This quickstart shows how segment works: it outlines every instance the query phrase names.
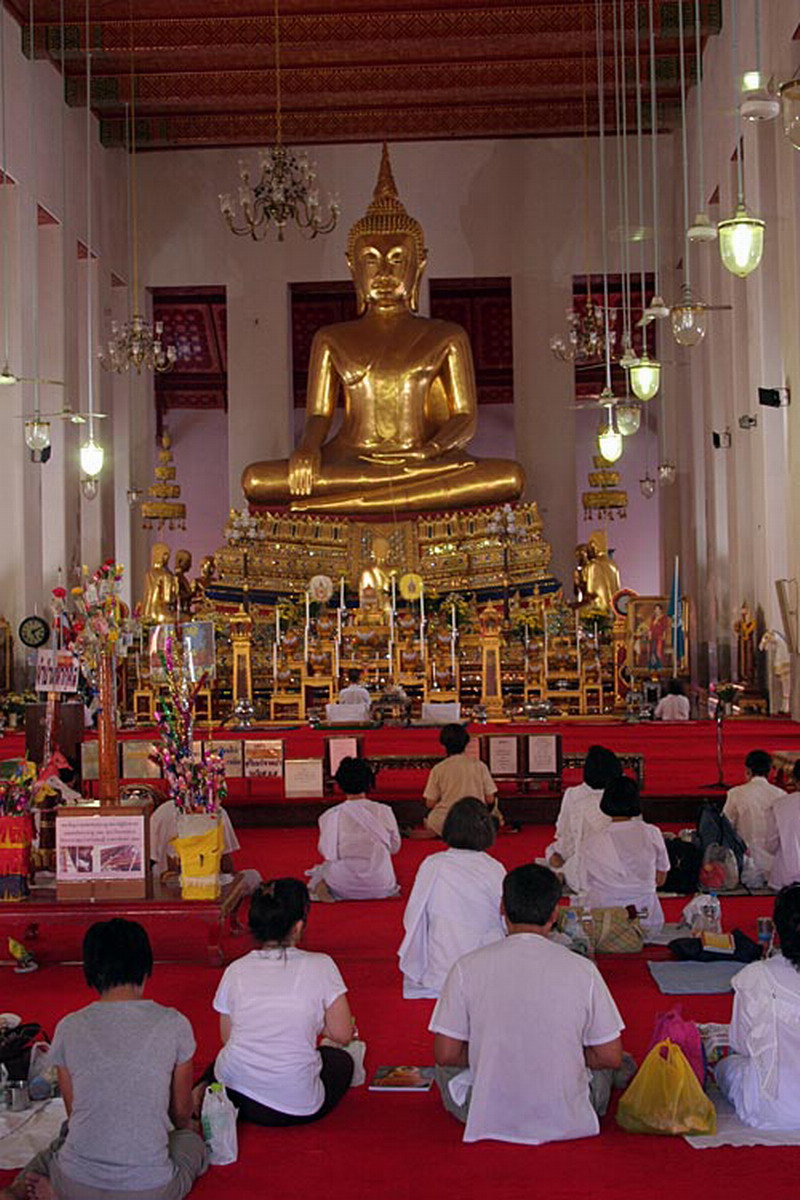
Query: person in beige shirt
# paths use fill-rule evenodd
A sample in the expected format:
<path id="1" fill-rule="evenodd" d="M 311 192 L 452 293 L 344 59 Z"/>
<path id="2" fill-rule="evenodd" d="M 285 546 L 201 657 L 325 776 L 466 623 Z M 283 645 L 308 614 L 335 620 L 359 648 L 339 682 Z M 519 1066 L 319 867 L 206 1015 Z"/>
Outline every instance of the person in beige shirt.
<path id="1" fill-rule="evenodd" d="M 446 752 L 446 757 L 431 769 L 423 794 L 424 801 L 429 810 L 422 829 L 414 830 L 412 835 L 417 838 L 432 838 L 441 836 L 446 816 L 453 805 L 466 796 L 476 797 L 486 803 L 499 824 L 503 825 L 503 819 L 497 804 L 497 788 L 485 763 L 465 753 L 471 737 L 466 728 L 459 724 L 448 724 L 441 729 L 439 740 Z"/>

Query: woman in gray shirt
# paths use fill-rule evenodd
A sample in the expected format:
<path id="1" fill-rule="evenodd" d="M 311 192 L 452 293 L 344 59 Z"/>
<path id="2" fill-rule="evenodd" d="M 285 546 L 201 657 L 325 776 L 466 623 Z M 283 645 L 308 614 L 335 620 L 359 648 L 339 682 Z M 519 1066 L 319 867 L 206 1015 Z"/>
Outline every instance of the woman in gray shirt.
<path id="1" fill-rule="evenodd" d="M 11 1185 L 10 1196 L 46 1200 L 56 1195 L 62 1200 L 130 1200 L 132 1192 L 138 1200 L 182 1200 L 207 1165 L 203 1139 L 193 1130 L 191 1090 L 195 1041 L 189 1020 L 177 1011 L 142 997 L 154 961 L 146 930 L 138 923 L 118 918 L 92 925 L 83 942 L 83 967 L 87 983 L 98 991 L 100 999 L 62 1019 L 56 1028 L 48 1062 L 56 1067 L 68 1118 L 59 1138 L 29 1163 Z"/>

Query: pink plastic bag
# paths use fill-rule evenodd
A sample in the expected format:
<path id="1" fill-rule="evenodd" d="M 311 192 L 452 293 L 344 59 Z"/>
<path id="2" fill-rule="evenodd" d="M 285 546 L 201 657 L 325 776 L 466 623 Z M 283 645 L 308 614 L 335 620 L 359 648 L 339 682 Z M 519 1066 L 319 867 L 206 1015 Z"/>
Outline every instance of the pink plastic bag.
<path id="1" fill-rule="evenodd" d="M 680 1047 L 693 1070 L 701 1086 L 705 1085 L 706 1067 L 702 1042 L 697 1024 L 681 1016 L 681 1005 L 677 1004 L 672 1010 L 657 1015 L 648 1050 L 658 1043 L 668 1039 Z"/>

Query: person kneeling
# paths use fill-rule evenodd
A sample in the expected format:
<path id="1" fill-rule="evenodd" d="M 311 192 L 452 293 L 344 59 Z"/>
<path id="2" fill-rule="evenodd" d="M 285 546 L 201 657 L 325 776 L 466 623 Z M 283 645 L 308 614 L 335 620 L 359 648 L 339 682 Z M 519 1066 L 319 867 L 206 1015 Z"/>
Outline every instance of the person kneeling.
<path id="1" fill-rule="evenodd" d="M 622 1064 L 621 1034 L 624 1024 L 608 989 L 594 963 L 549 940 L 561 893 L 561 883 L 550 868 L 529 863 L 506 874 L 503 887 L 503 909 L 509 936 L 462 957 L 450 970 L 429 1026 L 433 1033 L 437 1078 L 445 1108 L 466 1124 L 464 1142 L 492 1139 L 527 1144 L 593 1136 L 600 1130 L 591 1092 L 592 1072 L 617 1070 Z"/>
<path id="2" fill-rule="evenodd" d="M 311 898 L 325 901 L 344 900 L 381 899 L 395 895 L 399 891 L 391 858 L 401 847 L 401 838 L 394 813 L 389 806 L 369 799 L 366 793 L 374 786 L 374 775 L 370 764 L 362 758 L 346 757 L 341 761 L 335 776 L 336 783 L 345 794 L 346 801 L 325 811 L 319 818 L 320 835 L 318 849 L 326 861 L 308 870 Z"/>
<path id="3" fill-rule="evenodd" d="M 87 984 L 99 992 L 99 1000 L 63 1018 L 57 1025 L 47 1062 L 56 1067 L 68 1118 L 59 1138 L 31 1161 L 3 1195 L 18 1198 L 85 1200 L 89 1196 L 112 1200 L 128 1200 L 133 1196 L 146 1196 L 148 1200 L 181 1200 L 208 1166 L 204 1140 L 192 1129 L 192 1081 L 195 1041 L 190 1023 L 180 1012 L 143 998 L 144 984 L 153 971 L 152 949 L 145 929 L 136 922 L 116 918 L 90 926 L 83 943 L 83 968 Z"/>
<path id="4" fill-rule="evenodd" d="M 241 1118 L 267 1127 L 310 1123 L 326 1115 L 341 1099 L 353 1080 L 354 1060 L 344 1047 L 354 1037 L 354 1024 L 341 974 L 329 955 L 299 950 L 310 907 L 308 891 L 303 881 L 283 877 L 261 885 L 252 898 L 248 920 L 257 948 L 226 967 L 212 1004 L 219 1014 L 222 1049 L 195 1089 L 195 1105 L 199 1109 L 206 1085 L 215 1079 L 224 1085 Z M 320 1033 L 339 1045 L 316 1045 Z"/>
<path id="5" fill-rule="evenodd" d="M 714 1071 L 717 1084 L 744 1123 L 762 1129 L 797 1131 L 800 1126 L 800 964 L 800 883 L 782 889 L 774 901 L 774 925 L 780 941 L 781 953 L 768 959 L 747 965 L 733 978 L 734 1000 L 730 1033 L 731 1055 L 716 1064 Z"/>

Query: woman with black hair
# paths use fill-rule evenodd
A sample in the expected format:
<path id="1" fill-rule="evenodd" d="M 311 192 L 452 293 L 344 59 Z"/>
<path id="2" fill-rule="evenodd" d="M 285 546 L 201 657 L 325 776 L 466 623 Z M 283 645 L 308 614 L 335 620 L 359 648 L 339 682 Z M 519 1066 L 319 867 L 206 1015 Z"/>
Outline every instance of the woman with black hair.
<path id="1" fill-rule="evenodd" d="M 635 906 L 640 915 L 642 929 L 656 934 L 663 927 L 664 917 L 656 889 L 662 885 L 669 869 L 669 860 L 663 835 L 657 827 L 642 821 L 638 782 L 622 774 L 606 785 L 599 809 L 610 821 L 606 828 L 594 833 L 584 841 L 579 856 L 580 890 L 586 892 L 586 905 L 591 908 Z"/>
<path id="2" fill-rule="evenodd" d="M 621 763 L 613 751 L 599 744 L 589 746 L 583 765 L 583 782 L 565 789 L 556 823 L 555 840 L 545 850 L 547 865 L 563 875 L 568 885 L 575 890 L 579 890 L 578 867 L 578 853 L 583 842 L 590 834 L 606 827 L 610 820 L 600 811 L 600 804 L 605 786 L 623 773 Z"/>
<path id="3" fill-rule="evenodd" d="M 83 941 L 83 966 L 86 983 L 98 992 L 100 999 L 59 1021 L 47 1061 L 56 1068 L 69 1120 L 58 1140 L 34 1158 L 2 1195 L 23 1198 L 77 1200 L 103 1196 L 103 1200 L 128 1200 L 132 1195 L 150 1200 L 182 1200 L 208 1164 L 203 1140 L 192 1128 L 192 1082 L 195 1041 L 189 1020 L 179 1012 L 142 997 L 154 962 L 146 930 L 136 922 L 116 918 L 91 925 Z"/>
<path id="4" fill-rule="evenodd" d="M 495 823 L 484 801 L 466 796 L 449 808 L 441 834 L 448 847 L 446 851 L 428 856 L 419 867 L 403 918 L 405 935 L 398 952 L 405 998 L 438 997 L 450 967 L 461 956 L 504 937 L 505 929 L 500 911 L 501 897 L 505 868 L 487 853 L 495 841 Z"/>
<path id="5" fill-rule="evenodd" d="M 396 819 L 390 806 L 368 799 L 367 793 L 374 785 L 374 775 L 369 763 L 362 758 L 344 757 L 335 775 L 336 782 L 345 795 L 344 802 L 323 812 L 319 819 L 320 832 L 318 849 L 325 861 L 307 871 L 312 899 L 327 901 L 343 900 L 380 899 L 395 895 L 399 890 L 390 857 L 400 849 L 401 841 Z"/>
<path id="6" fill-rule="evenodd" d="M 262 1125 L 283 1126 L 313 1122 L 327 1114 L 341 1099 L 353 1079 L 354 1059 L 342 1047 L 352 1040 L 354 1026 L 344 983 L 336 965 L 327 954 L 306 952 L 297 947 L 307 924 L 309 897 L 305 883 L 294 878 L 280 878 L 261 885 L 251 900 L 248 920 L 257 948 L 226 967 L 212 1004 L 220 1016 L 220 1034 L 223 1045 L 204 1083 L 214 1078 L 223 1084 L 243 1119 Z M 339 1046 L 317 1045 L 321 1033 Z M 194 1101 L 199 1104 L 203 1088 L 198 1088 Z"/>
<path id="7" fill-rule="evenodd" d="M 760 1129 L 795 1130 L 800 1129 L 800 883 L 781 889 L 774 903 L 774 927 L 780 941 L 780 953 L 768 959 L 745 966 L 733 979 L 734 999 L 730 1034 L 731 1054 L 714 1067 L 717 1084 L 745 1123 Z"/>

